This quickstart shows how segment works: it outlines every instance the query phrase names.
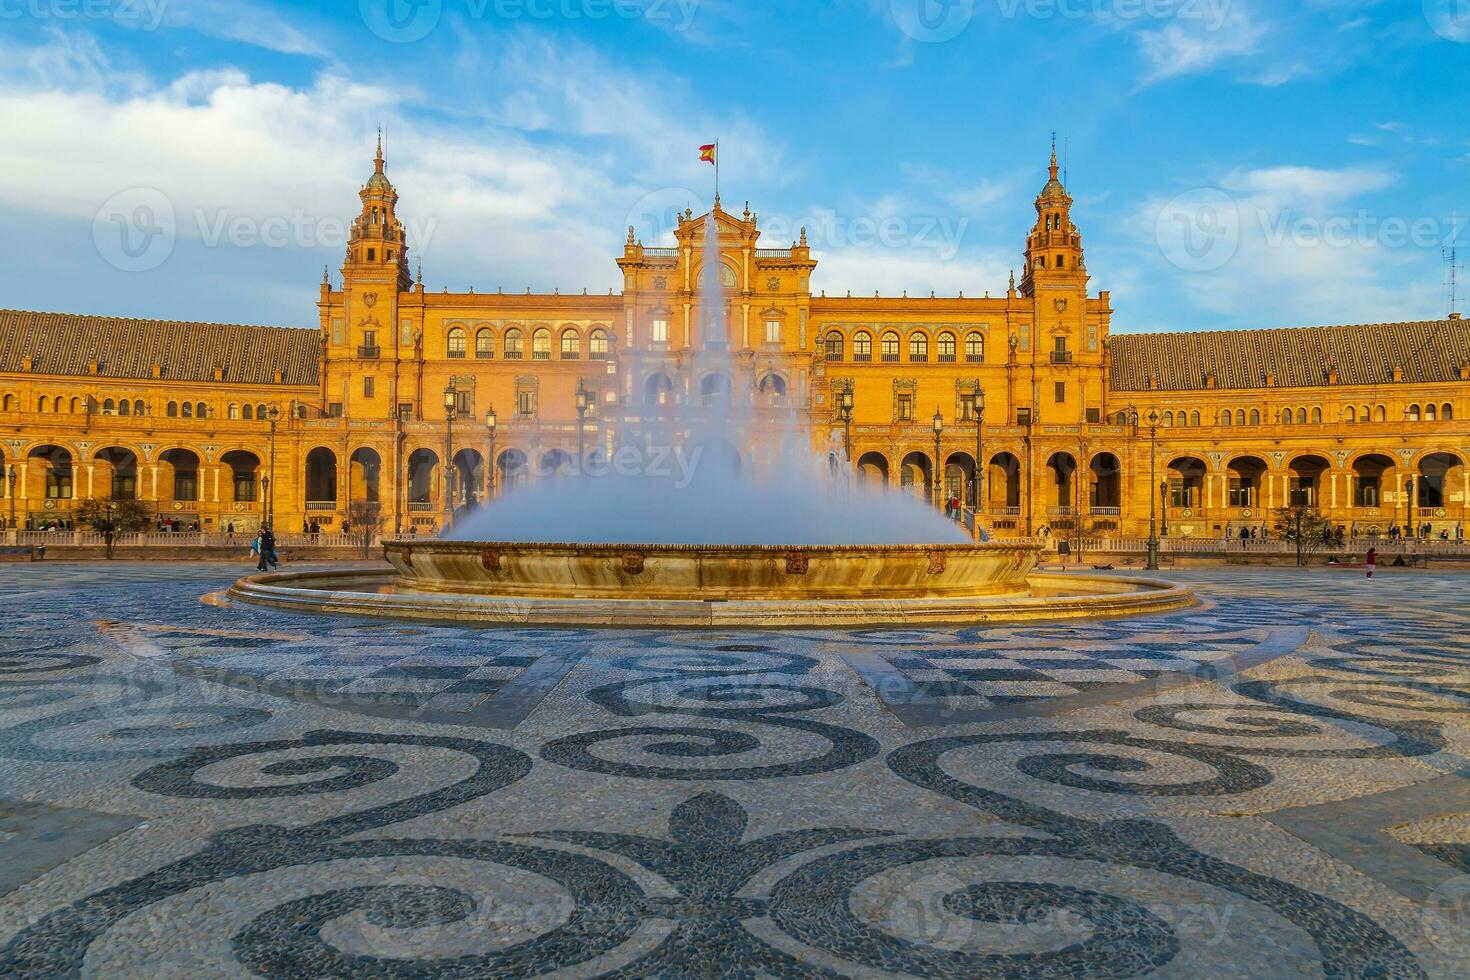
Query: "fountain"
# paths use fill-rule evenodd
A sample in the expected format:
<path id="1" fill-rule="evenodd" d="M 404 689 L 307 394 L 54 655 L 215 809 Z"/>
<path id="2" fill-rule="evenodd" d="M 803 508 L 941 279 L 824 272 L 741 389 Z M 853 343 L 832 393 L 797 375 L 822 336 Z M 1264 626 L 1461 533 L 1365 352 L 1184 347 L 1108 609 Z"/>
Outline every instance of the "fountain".
<path id="1" fill-rule="evenodd" d="M 851 465 L 839 444 L 820 456 L 796 412 L 755 405 L 733 382 L 740 376 L 725 320 L 718 219 L 713 211 L 706 219 L 697 330 L 680 370 L 678 396 L 652 404 L 620 407 L 636 413 L 605 419 L 597 444 L 562 472 L 549 474 L 468 515 L 440 540 L 400 539 L 383 544 L 393 571 L 268 575 L 243 579 L 231 592 L 237 598 L 291 608 L 413 618 L 541 625 L 780 627 L 934 623 L 1108 615 L 1175 608 L 1192 602 L 1189 591 L 1122 579 L 1034 574 L 1042 548 L 1033 542 L 990 542 L 978 528 L 973 535 L 912 494 L 869 490 L 853 482 Z"/>

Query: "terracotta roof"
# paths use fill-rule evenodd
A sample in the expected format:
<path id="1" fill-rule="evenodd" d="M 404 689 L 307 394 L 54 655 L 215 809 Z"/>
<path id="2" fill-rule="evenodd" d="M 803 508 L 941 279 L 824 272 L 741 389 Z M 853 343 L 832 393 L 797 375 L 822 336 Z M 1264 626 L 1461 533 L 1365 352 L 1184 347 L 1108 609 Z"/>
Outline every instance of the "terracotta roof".
<path id="1" fill-rule="evenodd" d="M 1206 376 L 1213 372 L 1217 389 L 1244 389 L 1265 387 L 1267 374 L 1273 374 L 1276 387 L 1326 386 L 1330 369 L 1337 369 L 1339 385 L 1391 384 L 1394 367 L 1402 367 L 1404 383 L 1457 381 L 1461 365 L 1470 362 L 1470 322 L 1459 320 L 1434 321 L 1302 328 L 1112 335 L 1112 391 L 1149 391 L 1151 377 L 1157 378 L 1157 390 L 1198 390 L 1207 388 Z"/>
<path id="2" fill-rule="evenodd" d="M 33 358 L 32 374 L 90 376 L 90 362 L 99 361 L 97 376 L 107 378 L 151 379 L 154 365 L 160 365 L 160 379 L 172 381 L 213 381 L 216 367 L 223 369 L 223 381 L 234 384 L 274 384 L 274 373 L 280 370 L 287 385 L 316 385 L 318 378 L 318 333 L 312 329 L 233 325 L 0 310 L 0 372 L 22 373 L 24 358 Z"/>

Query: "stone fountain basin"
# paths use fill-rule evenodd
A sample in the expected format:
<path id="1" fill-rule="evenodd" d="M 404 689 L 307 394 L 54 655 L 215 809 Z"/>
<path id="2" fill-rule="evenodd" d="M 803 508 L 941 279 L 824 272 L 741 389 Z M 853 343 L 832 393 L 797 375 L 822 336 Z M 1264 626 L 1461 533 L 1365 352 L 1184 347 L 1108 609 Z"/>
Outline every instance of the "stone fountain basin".
<path id="1" fill-rule="evenodd" d="M 396 540 L 383 543 L 385 555 L 396 571 L 398 591 L 521 598 L 669 601 L 762 601 L 855 599 L 875 600 L 948 599 L 1025 594 L 1041 552 L 1039 545 L 998 543 L 939 545 L 818 546 L 604 545 L 549 543 L 504 543 Z"/>

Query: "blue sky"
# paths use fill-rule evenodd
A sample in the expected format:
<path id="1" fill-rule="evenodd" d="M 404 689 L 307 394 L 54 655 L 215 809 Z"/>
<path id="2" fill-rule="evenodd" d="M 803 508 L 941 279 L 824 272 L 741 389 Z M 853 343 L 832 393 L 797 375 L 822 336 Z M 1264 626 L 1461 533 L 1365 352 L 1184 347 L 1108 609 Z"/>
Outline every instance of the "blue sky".
<path id="1" fill-rule="evenodd" d="M 711 176 L 695 147 L 719 137 L 726 208 L 756 210 L 773 246 L 787 245 L 805 225 L 820 261 L 816 289 L 913 295 L 1002 292 L 1032 221 L 1053 130 L 1061 134 L 1094 288 L 1113 291 L 1116 330 L 1286 326 L 1436 317 L 1446 312 L 1444 247 L 1454 236 L 1452 213 L 1470 214 L 1470 131 L 1461 102 L 1470 74 L 1470 0 L 569 0 L 337 0 L 296 4 L 211 0 L 0 0 L 0 192 L 8 233 L 0 241 L 0 306 L 310 326 L 323 265 L 337 269 L 380 121 L 404 217 L 430 289 L 607 291 L 620 283 L 614 260 L 631 222 L 650 245 L 665 233 L 669 213 L 708 206 Z"/>

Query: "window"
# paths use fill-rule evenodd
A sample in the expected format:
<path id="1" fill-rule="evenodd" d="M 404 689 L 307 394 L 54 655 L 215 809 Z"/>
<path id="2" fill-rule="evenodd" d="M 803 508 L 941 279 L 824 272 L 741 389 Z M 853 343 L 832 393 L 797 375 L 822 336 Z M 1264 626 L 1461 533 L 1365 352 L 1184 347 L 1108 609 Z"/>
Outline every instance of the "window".
<path id="1" fill-rule="evenodd" d="M 1253 506 L 1255 488 L 1253 479 L 1248 477 L 1233 477 L 1229 479 L 1228 498 L 1229 506 L 1233 507 L 1246 508 Z"/>
<path id="2" fill-rule="evenodd" d="M 198 500 L 197 472 L 190 470 L 176 470 L 174 476 L 174 500 L 191 502 Z"/>
<path id="3" fill-rule="evenodd" d="M 900 358 L 900 339 L 898 333 L 890 332 L 882 335 L 881 342 L 881 357 L 883 362 L 898 362 Z"/>
<path id="4" fill-rule="evenodd" d="M 115 500 L 136 500 L 136 474 L 119 473 L 115 470 L 112 478 L 111 497 Z"/>
<path id="5" fill-rule="evenodd" d="M 940 334 L 937 341 L 938 353 L 938 359 L 940 363 L 953 363 L 957 360 L 956 351 L 956 339 L 952 333 L 946 332 Z"/>
<path id="6" fill-rule="evenodd" d="M 589 355 L 592 360 L 603 361 L 609 359 L 610 347 L 610 336 L 607 331 L 600 329 L 594 329 L 590 335 L 589 342 Z"/>
<path id="7" fill-rule="evenodd" d="M 1293 421 L 1293 415 L 1291 409 L 1283 409 L 1280 415 L 1280 424 L 1290 426 Z"/>
<path id="8" fill-rule="evenodd" d="M 1382 422 L 1386 421 L 1386 408 L 1381 405 L 1376 407 L 1374 414 L 1374 421 L 1378 422 Z M 1362 415 L 1362 422 L 1368 422 L 1368 409 L 1364 407 Z"/>
<path id="9" fill-rule="evenodd" d="M 1354 502 L 1356 507 L 1373 508 L 1379 506 L 1381 497 L 1381 478 L 1377 476 L 1360 476 L 1356 479 L 1354 489 Z"/>
<path id="10" fill-rule="evenodd" d="M 233 475 L 234 491 L 234 501 L 239 502 L 252 502 L 256 500 L 256 480 L 253 472 L 234 471 Z"/>
<path id="11" fill-rule="evenodd" d="M 170 418 L 175 418 L 179 416 L 179 407 L 178 403 L 172 401 L 167 404 L 166 411 L 166 416 Z"/>
<path id="12" fill-rule="evenodd" d="M 1030 426 L 1032 423 L 1032 410 L 1029 408 L 1018 408 L 1016 412 L 1017 425 L 1022 426 Z"/>
<path id="13" fill-rule="evenodd" d="M 1409 406 L 1406 413 L 1407 420 L 1416 422 L 1421 420 L 1421 410 L 1419 405 L 1415 404 Z"/>
<path id="14" fill-rule="evenodd" d="M 1162 413 L 1160 420 L 1161 427 L 1173 427 L 1175 422 L 1174 415 L 1172 411 Z"/>
<path id="15" fill-rule="evenodd" d="M 504 348 L 504 357 L 508 360 L 518 360 L 523 358 L 523 333 L 517 328 L 512 328 L 505 333 Z"/>
<path id="16" fill-rule="evenodd" d="M 58 471 L 53 468 L 46 473 L 46 498 L 51 499 L 71 499 L 73 495 L 72 474 L 68 471 Z"/>
<path id="17" fill-rule="evenodd" d="M 1261 425 L 1261 414 L 1259 410 L 1255 410 L 1253 409 L 1250 414 L 1250 425 Z"/>
<path id="18" fill-rule="evenodd" d="M 193 418 L 194 410 L 192 404 L 186 402 L 182 404 L 182 418 Z"/>
<path id="19" fill-rule="evenodd" d="M 1356 409 L 1352 406 L 1347 406 L 1344 414 L 1344 418 L 1347 423 L 1354 423 L 1358 422 Z"/>
<path id="20" fill-rule="evenodd" d="M 268 413 L 267 406 L 263 404 L 256 405 L 256 418 L 259 420 L 267 420 L 269 416 Z"/>
<path id="21" fill-rule="evenodd" d="M 854 337 L 853 358 L 854 362 L 872 362 L 872 337 L 867 331 L 860 331 Z"/>
<path id="22" fill-rule="evenodd" d="M 254 414 L 254 409 L 252 405 L 247 404 L 242 407 L 242 418 L 245 420 L 253 420 Z"/>
<path id="23" fill-rule="evenodd" d="M 765 332 L 764 336 L 766 344 L 780 344 L 782 341 L 782 322 L 777 319 L 767 319 L 765 322 Z"/>
<path id="24" fill-rule="evenodd" d="M 1323 420 L 1323 415 L 1321 407 L 1313 407 L 1311 414 L 1311 424 L 1321 424 Z"/>
<path id="25" fill-rule="evenodd" d="M 912 422 L 914 418 L 914 395 L 910 393 L 902 393 L 897 396 L 895 409 L 896 417 L 895 422 Z"/>
<path id="26" fill-rule="evenodd" d="M 1437 421 L 1437 406 L 1433 404 L 1430 404 L 1425 407 L 1425 421 Z"/>
<path id="27" fill-rule="evenodd" d="M 654 319 L 651 324 L 650 337 L 652 343 L 661 344 L 667 344 L 669 339 L 668 321 L 665 319 Z"/>
<path id="28" fill-rule="evenodd" d="M 491 359 L 494 355 L 494 335 L 492 330 L 486 328 L 478 331 L 475 340 L 475 355 L 477 359 Z"/>
<path id="29" fill-rule="evenodd" d="M 580 358 L 581 344 L 580 335 L 574 329 L 568 329 L 563 332 L 560 339 L 560 359 L 565 360 L 575 360 Z"/>
<path id="30" fill-rule="evenodd" d="M 1190 413 L 1190 427 L 1200 427 L 1201 423 L 1201 416 L 1199 411 L 1194 411 Z"/>
<path id="31" fill-rule="evenodd" d="M 533 345 L 532 360 L 551 360 L 551 334 L 549 329 L 543 328 L 535 331 L 533 335 Z"/>
<path id="32" fill-rule="evenodd" d="M 1192 507 L 1192 499 L 1191 488 L 1183 478 L 1170 478 L 1169 483 L 1169 507 L 1179 509 Z"/>
<path id="33" fill-rule="evenodd" d="M 517 395 L 517 410 L 519 415 L 525 417 L 535 416 L 537 409 L 537 393 L 533 390 L 520 390 Z"/>
<path id="34" fill-rule="evenodd" d="M 113 399 L 107 399 L 103 404 L 103 408 L 102 410 L 104 415 L 113 415 L 116 411 L 116 404 Z"/>
<path id="35" fill-rule="evenodd" d="M 464 329 L 457 327 L 449 330 L 447 341 L 447 354 L 450 359 L 465 359 L 466 353 L 467 335 Z"/>
<path id="36" fill-rule="evenodd" d="M 1090 424 L 1099 424 L 1101 421 L 1101 412 L 1099 408 L 1088 408 L 1086 411 L 1086 421 Z"/>
<path id="37" fill-rule="evenodd" d="M 327 416 L 331 418 L 343 418 L 343 404 L 339 402 L 333 402 L 328 404 Z"/>
<path id="38" fill-rule="evenodd" d="M 398 407 L 398 414 L 400 421 L 409 422 L 413 420 L 414 414 L 413 404 L 409 403 L 400 403 Z"/>
<path id="39" fill-rule="evenodd" d="M 1066 402 L 1066 386 L 1065 382 L 1056 382 L 1054 388 L 1055 403 L 1062 404 Z"/>
<path id="40" fill-rule="evenodd" d="M 926 335 L 921 333 L 915 333 L 910 338 L 909 344 L 910 360 L 914 362 L 924 362 L 928 360 L 928 339 Z"/>
<path id="41" fill-rule="evenodd" d="M 979 333 L 970 333 L 966 339 L 966 360 L 970 363 L 984 362 L 985 346 L 985 340 L 983 335 Z"/>
<path id="42" fill-rule="evenodd" d="M 209 411 L 207 405 L 202 402 L 196 404 L 196 417 L 201 419 L 209 417 Z"/>
<path id="43" fill-rule="evenodd" d="M 1444 403 L 1441 409 L 1440 417 L 1442 421 L 1452 421 L 1454 418 L 1454 413 L 1452 403 Z"/>
<path id="44" fill-rule="evenodd" d="M 841 333 L 836 331 L 831 331 L 825 337 L 825 359 L 830 362 L 839 362 L 843 360 L 845 347 L 844 339 Z"/>
<path id="45" fill-rule="evenodd" d="M 975 407 L 976 397 L 972 392 L 965 394 L 961 394 L 959 402 L 959 409 L 957 421 L 964 422 L 971 422 L 976 421 L 976 411 Z"/>
<path id="46" fill-rule="evenodd" d="M 118 414 L 121 416 L 129 416 L 131 413 L 131 404 L 128 400 L 124 399 L 118 403 Z"/>
<path id="47" fill-rule="evenodd" d="M 1289 505 L 1296 507 L 1313 507 L 1315 503 L 1316 488 L 1315 481 L 1309 478 L 1300 478 L 1294 477 L 1290 479 L 1289 494 Z"/>
<path id="48" fill-rule="evenodd" d="M 462 419 L 472 417 L 474 413 L 473 391 L 469 389 L 456 389 L 454 395 L 455 411 L 457 416 Z"/>
<path id="49" fill-rule="evenodd" d="M 1221 413 L 1219 417 L 1219 424 L 1222 426 L 1228 427 L 1232 425 L 1232 413 L 1228 410 Z"/>
<path id="50" fill-rule="evenodd" d="M 375 397 L 375 378 L 371 376 L 363 377 L 363 397 L 370 399 Z"/>
<path id="51" fill-rule="evenodd" d="M 227 413 L 228 420 L 240 420 L 242 416 L 239 404 L 232 403 L 228 406 Z"/>

